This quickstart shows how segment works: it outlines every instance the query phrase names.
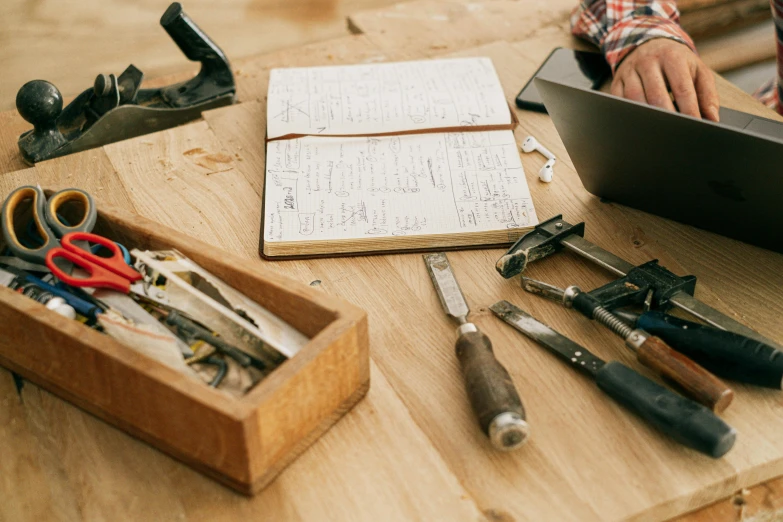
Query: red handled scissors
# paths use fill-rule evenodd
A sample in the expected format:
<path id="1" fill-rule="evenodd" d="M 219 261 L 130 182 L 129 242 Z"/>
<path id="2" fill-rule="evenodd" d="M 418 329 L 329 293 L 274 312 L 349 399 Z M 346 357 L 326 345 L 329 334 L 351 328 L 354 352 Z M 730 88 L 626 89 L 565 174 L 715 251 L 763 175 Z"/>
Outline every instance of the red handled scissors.
<path id="1" fill-rule="evenodd" d="M 132 283 L 144 279 L 142 275 L 126 263 L 123 255 L 116 243 L 107 238 L 95 234 L 84 232 L 72 232 L 63 236 L 60 240 L 60 247 L 50 248 L 46 254 L 45 264 L 59 280 L 71 286 L 78 287 L 104 288 L 118 291 L 126 294 L 130 292 Z M 70 261 L 73 265 L 86 271 L 89 275 L 85 278 L 75 277 L 62 270 L 55 262 L 58 257 Z M 101 257 L 73 243 L 76 242 L 87 242 L 100 245 L 112 253 L 111 257 Z"/>

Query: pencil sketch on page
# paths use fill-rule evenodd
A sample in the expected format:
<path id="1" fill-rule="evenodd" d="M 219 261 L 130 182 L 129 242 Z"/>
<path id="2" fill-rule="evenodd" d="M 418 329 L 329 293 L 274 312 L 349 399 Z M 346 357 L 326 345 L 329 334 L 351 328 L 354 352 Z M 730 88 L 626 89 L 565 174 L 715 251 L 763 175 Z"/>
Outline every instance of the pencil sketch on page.
<path id="1" fill-rule="evenodd" d="M 374 237 L 480 232 L 527 227 L 538 223 L 512 131 L 477 132 L 346 138 L 310 137 L 269 142 L 267 147 L 264 239 L 273 242 L 350 239 Z"/>
<path id="2" fill-rule="evenodd" d="M 487 58 L 456 58 L 451 59 L 358 65 L 272 69 L 270 76 L 267 106 L 267 130 L 269 139 L 292 135 L 367 135 L 431 129 L 489 125 L 506 125 L 511 123 L 511 114 L 501 85 L 491 60 Z"/>

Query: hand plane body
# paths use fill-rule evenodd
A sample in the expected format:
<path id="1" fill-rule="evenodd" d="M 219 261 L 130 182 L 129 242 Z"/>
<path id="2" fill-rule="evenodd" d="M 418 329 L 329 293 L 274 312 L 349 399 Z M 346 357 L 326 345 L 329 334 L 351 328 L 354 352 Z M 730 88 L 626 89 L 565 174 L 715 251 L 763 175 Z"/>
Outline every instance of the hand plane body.
<path id="1" fill-rule="evenodd" d="M 203 111 L 234 103 L 236 86 L 229 62 L 224 53 L 195 24 L 184 12 L 179 3 L 172 3 L 161 19 L 161 25 L 190 60 L 201 62 L 201 69 L 196 76 L 184 82 L 160 88 L 140 89 L 144 73 L 131 64 L 120 76 L 99 74 L 92 88 L 85 90 L 63 109 L 61 95 L 55 86 L 42 80 L 35 80 L 23 85 L 17 96 L 17 108 L 22 116 L 34 125 L 33 129 L 21 135 L 19 139 L 20 151 L 27 162 L 34 163 L 180 125 L 199 118 Z"/>

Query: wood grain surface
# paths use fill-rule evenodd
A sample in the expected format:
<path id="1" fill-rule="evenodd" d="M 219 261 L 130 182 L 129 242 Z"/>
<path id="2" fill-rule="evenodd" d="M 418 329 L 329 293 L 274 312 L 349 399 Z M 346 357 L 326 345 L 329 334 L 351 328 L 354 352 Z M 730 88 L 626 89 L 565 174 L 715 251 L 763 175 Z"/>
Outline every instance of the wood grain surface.
<path id="1" fill-rule="evenodd" d="M 776 49 L 775 26 L 773 20 L 768 20 L 714 37 L 697 40 L 697 49 L 702 60 L 711 68 L 717 72 L 721 73 L 739 68 L 743 66 L 769 60 L 776 59 Z"/>
<path id="2" fill-rule="evenodd" d="M 687 3 L 684 7 L 681 2 L 676 2 L 681 11 L 680 24 L 694 38 L 700 38 L 719 35 L 731 30 L 747 26 L 771 18 L 770 4 L 769 0 L 736 0 L 728 2 L 713 2 L 692 9 Z"/>
<path id="3" fill-rule="evenodd" d="M 305 452 L 255 499 L 244 499 L 28 383 L 18 393 L 10 374 L 0 370 L 0 442 L 0 485 L 5 486 L 0 519 L 309 520 L 659 520 L 681 515 L 783 473 L 781 393 L 735 385 L 736 399 L 724 418 L 740 432 L 737 445 L 726 457 L 715 461 L 666 440 L 615 404 L 605 400 L 595 386 L 491 316 L 486 306 L 503 298 L 515 303 L 605 358 L 617 359 L 651 377 L 610 332 L 549 302 L 526 295 L 517 282 L 502 280 L 492 268 L 503 250 L 458 251 L 448 255 L 480 328 L 491 338 L 498 358 L 507 367 L 525 402 L 532 433 L 527 445 L 511 455 L 493 451 L 474 423 L 454 353 L 453 327 L 443 313 L 419 255 L 398 255 L 265 263 L 257 257 L 263 166 L 266 84 L 270 67 L 391 60 L 433 56 L 490 56 L 510 101 L 555 45 L 580 46 L 544 7 L 520 11 L 520 2 L 500 0 L 474 4 L 429 0 L 351 16 L 351 28 L 364 34 L 238 61 L 236 65 L 241 104 L 208 112 L 202 121 L 0 176 L 0 195 L 22 183 L 36 181 L 53 186 L 78 185 L 104 198 L 293 278 L 359 305 L 369 313 L 372 387 L 366 399 Z M 675 273 L 699 276 L 698 298 L 773 338 L 783 339 L 783 306 L 775 291 L 783 285 L 783 256 L 591 197 L 583 188 L 548 116 L 519 111 L 518 143 L 530 132 L 559 157 L 555 181 L 547 186 L 537 181 L 540 157 L 521 156 L 540 218 L 562 213 L 572 222 L 587 221 L 587 238 L 636 264 L 655 258 Z M 563 286 L 575 283 L 586 289 L 608 282 L 611 276 L 567 252 L 530 266 L 529 276 Z M 719 81 L 722 104 L 774 118 L 774 114 L 725 82 Z M 8 124 L 0 128 L 0 160 L 13 167 L 18 120 L 5 114 Z M 743 496 L 756 514 L 775 505 L 779 480 Z M 738 510 L 723 503 L 695 520 L 734 520 Z"/>
<path id="4" fill-rule="evenodd" d="M 74 95 L 91 86 L 97 74 L 120 74 L 131 62 L 150 78 L 178 71 L 196 71 L 198 67 L 185 57 L 158 23 L 171 0 L 86 0 L 65 2 L 54 0 L 4 0 L 0 5 L 0 64 L 6 72 L 0 78 L 0 110 L 12 110 L 17 90 L 27 81 L 40 78 L 51 81 L 66 95 Z M 354 11 L 393 4 L 396 0 L 221 0 L 217 3 L 207 0 L 183 0 L 182 4 L 186 12 L 224 51 L 232 61 L 276 50 L 338 37 L 346 33 L 345 16 Z"/>

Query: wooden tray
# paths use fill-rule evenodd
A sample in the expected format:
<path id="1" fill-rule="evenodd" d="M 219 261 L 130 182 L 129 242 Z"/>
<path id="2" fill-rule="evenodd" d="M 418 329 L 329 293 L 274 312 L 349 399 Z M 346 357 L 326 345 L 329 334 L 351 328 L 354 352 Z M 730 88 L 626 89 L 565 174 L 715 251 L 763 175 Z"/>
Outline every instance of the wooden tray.
<path id="1" fill-rule="evenodd" d="M 0 340 L 0 364 L 27 379 L 244 494 L 257 493 L 366 394 L 369 387 L 369 357 L 366 313 L 352 305 L 280 276 L 144 218 L 116 209 L 100 210 L 95 232 L 136 248 L 153 250 L 174 248 L 300 330 L 311 339 L 307 345 L 239 400 L 213 389 L 127 347 L 105 335 L 51 311 L 30 298 L 0 287 L 0 323 L 5 328 Z"/>

